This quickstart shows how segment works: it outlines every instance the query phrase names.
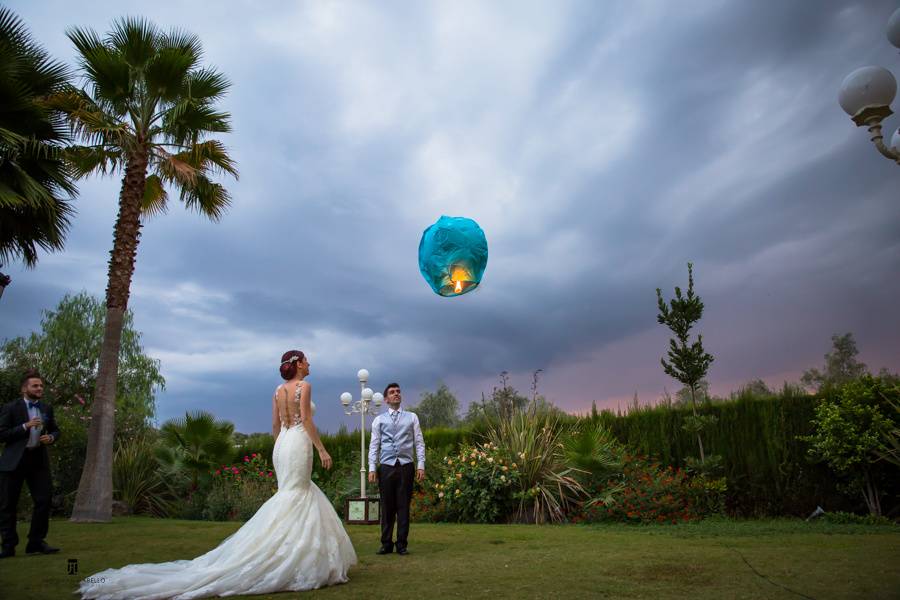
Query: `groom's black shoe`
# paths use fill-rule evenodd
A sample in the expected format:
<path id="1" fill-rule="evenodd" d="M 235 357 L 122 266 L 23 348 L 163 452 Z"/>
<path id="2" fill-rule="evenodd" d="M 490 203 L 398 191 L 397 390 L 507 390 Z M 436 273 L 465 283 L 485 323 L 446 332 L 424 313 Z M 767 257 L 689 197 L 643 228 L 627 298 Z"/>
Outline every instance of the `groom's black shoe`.
<path id="1" fill-rule="evenodd" d="M 381 555 L 389 554 L 393 552 L 393 548 L 391 547 L 382 546 L 379 549 L 376 553 L 376 554 Z"/>
<path id="2" fill-rule="evenodd" d="M 36 554 L 34 553 L 49 554 L 59 552 L 60 548 L 53 547 L 49 546 L 46 542 L 42 541 L 39 543 L 33 544 L 29 543 L 26 547 L 26 554 Z"/>
<path id="3" fill-rule="evenodd" d="M 15 556 L 15 548 L 13 547 L 4 547 L 0 553 L 0 558 L 6 558 Z"/>
<path id="4" fill-rule="evenodd" d="M 408 553 L 407 549 L 405 547 L 403 548 L 399 548 L 398 547 L 397 554 L 402 555 L 407 555 Z"/>

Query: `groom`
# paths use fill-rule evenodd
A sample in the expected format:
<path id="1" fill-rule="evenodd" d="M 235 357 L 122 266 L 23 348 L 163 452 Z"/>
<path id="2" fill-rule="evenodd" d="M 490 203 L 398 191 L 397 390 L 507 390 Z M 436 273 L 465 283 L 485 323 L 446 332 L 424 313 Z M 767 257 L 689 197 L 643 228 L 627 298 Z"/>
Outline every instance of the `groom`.
<path id="1" fill-rule="evenodd" d="M 13 557 L 19 540 L 16 529 L 16 511 L 22 485 L 27 482 L 33 501 L 32 521 L 25 550 L 27 554 L 39 553 L 48 554 L 58 552 L 59 548 L 50 547 L 43 539 L 47 536 L 51 503 L 51 474 L 47 446 L 56 442 L 60 436 L 51 405 L 40 402 L 43 396 L 43 381 L 36 371 L 25 372 L 21 385 L 22 396 L 0 408 L 0 442 L 5 442 L 5 447 L 0 459 L 0 538 L 2 542 L 0 558 Z"/>
<path id="2" fill-rule="evenodd" d="M 418 481 L 423 481 L 425 476 L 425 445 L 417 414 L 399 409 L 402 399 L 399 383 L 391 383 L 385 388 L 384 395 L 390 410 L 377 416 L 373 421 L 369 454 L 369 481 L 374 483 L 376 479 L 376 458 L 379 464 L 377 471 L 381 500 L 381 546 L 376 554 L 390 554 L 395 546 L 392 540 L 395 519 L 397 523 L 396 549 L 399 555 L 407 554 L 409 523 L 409 511 L 413 487 L 413 449 L 414 445 L 417 461 L 415 476 Z"/>

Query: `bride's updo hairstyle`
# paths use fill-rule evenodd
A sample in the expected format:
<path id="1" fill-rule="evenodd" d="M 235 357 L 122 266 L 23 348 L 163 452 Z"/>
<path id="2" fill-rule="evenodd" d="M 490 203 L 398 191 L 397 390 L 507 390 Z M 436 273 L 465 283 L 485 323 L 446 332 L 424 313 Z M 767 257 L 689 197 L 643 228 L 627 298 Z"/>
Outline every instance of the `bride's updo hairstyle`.
<path id="1" fill-rule="evenodd" d="M 282 355 L 281 362 L 279 370 L 282 378 L 287 381 L 293 378 L 297 374 L 298 366 L 304 359 L 304 352 L 297 350 L 290 350 Z"/>

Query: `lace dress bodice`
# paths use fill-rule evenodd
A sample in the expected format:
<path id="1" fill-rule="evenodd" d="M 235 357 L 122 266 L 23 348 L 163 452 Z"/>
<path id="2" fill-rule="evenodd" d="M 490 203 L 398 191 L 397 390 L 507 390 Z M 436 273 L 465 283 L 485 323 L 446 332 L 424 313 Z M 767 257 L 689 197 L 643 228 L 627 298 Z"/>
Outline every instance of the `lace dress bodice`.
<path id="1" fill-rule="evenodd" d="M 300 425 L 303 423 L 301 408 L 301 401 L 302 383 L 296 386 L 292 399 L 285 385 L 280 385 L 276 388 L 274 396 L 278 417 L 282 428 L 286 429 Z M 310 407 L 313 414 L 315 414 L 315 404 L 310 401 Z"/>

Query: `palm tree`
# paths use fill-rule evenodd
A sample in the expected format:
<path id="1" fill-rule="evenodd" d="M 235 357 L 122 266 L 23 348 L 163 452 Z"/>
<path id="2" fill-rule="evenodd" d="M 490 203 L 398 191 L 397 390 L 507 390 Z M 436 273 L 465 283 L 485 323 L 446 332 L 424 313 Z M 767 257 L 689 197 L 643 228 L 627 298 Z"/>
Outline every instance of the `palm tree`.
<path id="1" fill-rule="evenodd" d="M 26 266 L 33 267 L 37 260 L 37 248 L 49 251 L 62 249 L 72 210 L 68 203 L 75 194 L 72 174 L 62 155 L 62 146 L 68 139 L 64 118 L 45 103 L 48 97 L 63 90 L 68 83 L 69 71 L 65 66 L 50 59 L 47 54 L 31 37 L 21 20 L 5 7 L 0 7 L 0 132 L 0 262 L 13 259 L 22 259 Z M 0 292 L 9 280 L 0 274 Z"/>
<path id="2" fill-rule="evenodd" d="M 233 439 L 234 427 L 232 423 L 225 421 L 217 421 L 213 415 L 200 411 L 192 413 L 186 413 L 184 419 L 172 419 L 163 424 L 160 430 L 160 444 L 155 451 L 156 460 L 170 473 L 187 474 L 190 480 L 190 488 L 191 494 L 198 489 L 200 481 L 209 477 L 212 471 L 224 463 L 230 461 L 234 450 Z"/>
<path id="3" fill-rule="evenodd" d="M 137 252 L 142 216 L 161 213 L 167 209 L 167 186 L 178 191 L 185 207 L 217 221 L 231 201 L 225 188 L 210 177 L 219 174 L 238 174 L 222 143 L 206 136 L 229 131 L 230 114 L 215 110 L 215 102 L 222 98 L 230 85 L 224 76 L 213 69 L 199 66 L 203 51 L 197 36 L 176 30 L 164 32 L 143 18 L 126 18 L 115 22 L 112 31 L 102 39 L 91 29 L 73 28 L 66 33 L 76 47 L 86 89 L 72 89 L 55 97 L 52 105 L 66 113 L 73 131 L 85 144 L 69 148 L 68 156 L 80 178 L 92 174 L 124 171 L 108 274 L 105 329 L 99 364 L 86 457 L 71 519 L 79 522 L 111 520 L 114 417 L 117 372 L 122 329 Z"/>

